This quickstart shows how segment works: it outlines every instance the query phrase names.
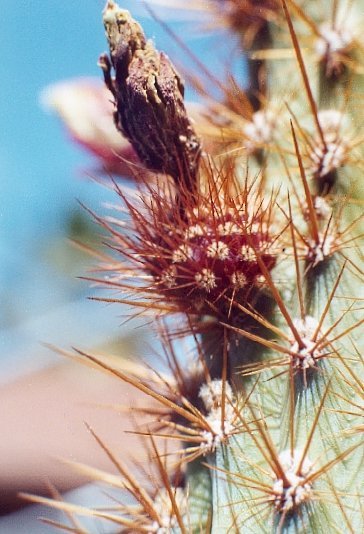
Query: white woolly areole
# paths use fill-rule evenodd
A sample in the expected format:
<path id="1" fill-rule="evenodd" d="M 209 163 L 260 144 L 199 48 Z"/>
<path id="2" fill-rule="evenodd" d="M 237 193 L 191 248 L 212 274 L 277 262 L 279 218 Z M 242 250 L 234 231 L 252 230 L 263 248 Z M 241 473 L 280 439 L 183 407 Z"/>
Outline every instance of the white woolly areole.
<path id="1" fill-rule="evenodd" d="M 203 384 L 201 387 L 198 395 L 202 400 L 206 409 L 208 412 L 214 409 L 221 407 L 222 403 L 223 381 L 218 379 L 215 379 L 210 382 Z M 225 395 L 231 400 L 233 395 L 232 389 L 229 383 L 225 381 Z M 229 403 L 225 403 L 226 406 Z"/>
<path id="2" fill-rule="evenodd" d="M 230 280 L 232 284 L 236 289 L 240 289 L 247 285 L 247 278 L 245 274 L 241 271 L 237 271 L 233 273 L 232 273 L 230 277 Z"/>
<path id="3" fill-rule="evenodd" d="M 293 457 L 290 450 L 285 450 L 279 456 L 279 461 L 289 485 L 288 488 L 285 484 L 284 480 L 280 478 L 276 479 L 273 484 L 273 490 L 276 495 L 275 502 L 276 509 L 280 512 L 288 512 L 295 507 L 308 500 L 312 497 L 312 483 L 305 481 L 312 468 L 312 463 L 305 457 L 302 463 L 302 466 L 300 467 L 303 451 L 301 450 L 293 450 Z"/>
<path id="4" fill-rule="evenodd" d="M 177 526 L 177 520 L 174 513 L 170 497 L 166 489 L 162 488 L 158 492 L 154 499 L 154 508 L 160 519 L 160 521 L 154 521 L 152 525 L 149 527 L 148 534 L 170 534 L 172 528 Z M 173 493 L 177 508 L 182 516 L 186 514 L 188 505 L 186 493 L 182 488 L 172 488 Z"/>
<path id="5" fill-rule="evenodd" d="M 301 338 L 306 338 L 312 340 L 315 333 L 319 324 L 319 322 L 313 317 L 308 315 L 303 318 L 294 318 L 293 323 L 297 330 Z"/>
<path id="6" fill-rule="evenodd" d="M 343 166 L 347 156 L 347 148 L 339 141 L 337 144 L 336 142 L 330 143 L 326 143 L 326 149 L 322 146 L 316 146 L 311 154 L 311 159 L 314 165 L 313 172 L 320 177 L 324 177 L 331 172 Z"/>
<path id="7" fill-rule="evenodd" d="M 169 288 L 176 286 L 176 281 L 177 271 L 175 266 L 171 266 L 165 270 L 161 273 L 160 279 L 163 284 Z"/>
<path id="8" fill-rule="evenodd" d="M 296 367 L 303 369 L 307 369 L 316 365 L 316 361 L 322 354 L 322 353 L 317 345 L 317 341 L 313 340 L 315 334 L 319 323 L 316 319 L 311 316 L 306 316 L 302 319 L 298 318 L 293 319 L 293 323 L 296 328 L 301 339 L 304 345 L 304 348 L 300 348 L 298 342 L 292 339 L 291 348 L 292 352 L 295 353 L 296 362 L 295 360 Z"/>
<path id="9" fill-rule="evenodd" d="M 319 28 L 320 36 L 315 43 L 315 49 L 320 59 L 324 59 L 328 55 L 335 53 L 344 53 L 354 40 L 354 34 L 347 28 L 343 27 L 333 28 L 330 24 L 324 23 Z"/>
<path id="10" fill-rule="evenodd" d="M 200 237 L 205 235 L 208 233 L 207 228 L 203 226 L 200 224 L 196 224 L 188 227 L 185 232 L 185 239 L 191 239 L 195 237 Z"/>
<path id="11" fill-rule="evenodd" d="M 191 247 L 185 244 L 181 244 L 176 250 L 175 249 L 172 255 L 172 259 L 173 263 L 181 263 L 186 261 L 192 258 L 193 256 L 193 251 Z"/>
<path id="12" fill-rule="evenodd" d="M 256 254 L 254 248 L 247 244 L 245 244 L 241 246 L 240 252 L 243 259 L 249 261 L 256 261 Z"/>
<path id="13" fill-rule="evenodd" d="M 245 143 L 245 147 L 248 152 L 252 152 L 264 144 L 268 143 L 272 140 L 273 130 L 275 123 L 275 116 L 273 112 L 269 110 L 262 110 L 254 113 L 250 122 L 245 125 L 243 129 L 244 134 L 247 139 Z"/>
<path id="14" fill-rule="evenodd" d="M 208 292 L 215 288 L 217 284 L 216 283 L 216 277 L 212 270 L 211 270 L 207 268 L 203 268 L 201 271 L 195 274 L 195 280 L 198 287 Z"/>
<path id="15" fill-rule="evenodd" d="M 209 257 L 218 259 L 223 261 L 227 259 L 229 256 L 229 252 L 230 254 L 229 248 L 224 242 L 219 240 L 220 241 L 213 241 L 207 248 L 207 256 Z"/>
<path id="16" fill-rule="evenodd" d="M 313 239 L 309 241 L 306 253 L 306 259 L 312 263 L 314 268 L 318 263 L 324 261 L 328 257 L 332 255 L 335 244 L 334 236 L 326 234 L 319 233 L 319 241 L 318 243 Z"/>
<path id="17" fill-rule="evenodd" d="M 222 380 L 215 379 L 209 383 L 203 384 L 200 389 L 199 396 L 202 400 L 208 413 L 206 420 L 212 430 L 201 432 L 202 441 L 200 447 L 204 455 L 212 452 L 234 431 L 235 410 L 231 403 L 233 399 L 232 387 L 225 381 L 225 394 L 226 400 L 224 406 L 224 418 L 222 421 L 222 390 L 223 384 Z"/>
<path id="18" fill-rule="evenodd" d="M 348 129 L 347 118 L 342 112 L 332 109 L 322 110 L 318 113 L 318 118 L 324 137 L 326 146 L 325 148 L 320 140 L 316 145 L 310 155 L 314 167 L 312 171 L 322 177 L 326 176 L 330 172 L 341 167 L 346 161 L 348 150 L 348 143 L 344 139 L 344 131 Z"/>
<path id="19" fill-rule="evenodd" d="M 229 419 L 225 417 L 222 423 L 221 418 L 221 409 L 220 409 L 214 411 L 206 418 L 211 428 L 211 431 L 203 431 L 201 434 L 203 441 L 200 446 L 203 454 L 207 454 L 213 452 L 234 430 L 234 426 Z M 228 409 L 228 412 L 232 411 Z"/>
<path id="20" fill-rule="evenodd" d="M 319 219 L 328 219 L 332 213 L 332 209 L 328 203 L 324 198 L 320 196 L 316 196 L 313 200 L 313 204 L 316 214 L 317 215 Z"/>

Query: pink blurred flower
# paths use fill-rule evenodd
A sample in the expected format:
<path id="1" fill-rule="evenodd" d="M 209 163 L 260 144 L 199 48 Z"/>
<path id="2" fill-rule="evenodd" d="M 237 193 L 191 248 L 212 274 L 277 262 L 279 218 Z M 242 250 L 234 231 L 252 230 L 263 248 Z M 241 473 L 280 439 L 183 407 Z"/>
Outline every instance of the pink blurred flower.
<path id="1" fill-rule="evenodd" d="M 55 83 L 45 88 L 41 96 L 42 104 L 48 109 L 54 110 L 62 120 L 73 140 L 84 147 L 99 159 L 100 171 L 125 176 L 133 176 L 133 168 L 137 172 L 141 164 L 130 143 L 117 130 L 114 124 L 113 117 L 114 106 L 109 92 L 100 80 L 89 78 L 76 78 Z"/>
<path id="2" fill-rule="evenodd" d="M 106 88 L 100 79 L 83 77 L 60 81 L 46 87 L 41 94 L 41 104 L 48 110 L 55 111 L 67 129 L 73 141 L 85 148 L 97 158 L 98 162 L 97 172 L 132 178 L 141 178 L 149 183 L 154 180 L 151 172 L 143 166 L 130 143 L 116 128 L 113 117 L 114 105 L 110 91 Z M 204 141 L 204 150 L 210 153 L 216 153 L 217 148 L 209 133 L 211 127 L 210 110 L 202 104 L 194 102 L 187 102 L 186 107 L 190 118 L 198 134 Z"/>

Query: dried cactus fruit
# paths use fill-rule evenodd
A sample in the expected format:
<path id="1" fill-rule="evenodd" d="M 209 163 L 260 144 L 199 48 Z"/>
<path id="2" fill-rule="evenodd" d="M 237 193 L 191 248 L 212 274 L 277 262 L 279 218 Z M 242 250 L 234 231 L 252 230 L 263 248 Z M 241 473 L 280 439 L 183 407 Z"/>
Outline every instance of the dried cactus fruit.
<path id="1" fill-rule="evenodd" d="M 115 115 L 115 124 L 130 142 L 144 165 L 151 170 L 171 175 L 177 184 L 183 183 L 194 190 L 201 148 L 184 105 L 184 85 L 179 75 L 166 55 L 156 50 L 152 42 L 146 40 L 142 28 L 130 15 L 128 11 L 120 9 L 113 1 L 109 1 L 104 10 L 103 19 L 110 50 L 111 60 L 104 54 L 100 59 L 100 64 L 104 72 L 106 84 L 114 96 L 116 108 Z M 115 72 L 115 79 L 111 75 L 111 66 Z"/>

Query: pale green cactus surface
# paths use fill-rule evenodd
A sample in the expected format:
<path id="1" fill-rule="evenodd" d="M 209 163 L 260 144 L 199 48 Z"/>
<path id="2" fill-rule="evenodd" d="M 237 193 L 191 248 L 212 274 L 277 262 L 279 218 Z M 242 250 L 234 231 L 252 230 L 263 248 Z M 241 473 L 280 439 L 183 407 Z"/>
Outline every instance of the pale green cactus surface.
<path id="1" fill-rule="evenodd" d="M 196 63 L 193 79 L 203 102 L 192 110 L 184 100 L 183 82 L 169 58 L 147 40 L 139 23 L 111 0 L 102 13 L 111 57 L 102 55 L 100 62 L 115 105 L 115 124 L 134 149 L 141 163 L 133 168 L 139 193 L 129 196 L 116 181 L 117 200 L 129 213 L 122 223 L 96 217 L 110 234 L 110 256 L 102 266 L 108 276 L 96 279 L 114 292 L 106 301 L 123 302 L 154 319 L 170 372 L 144 371 L 131 375 L 92 355 L 83 356 L 145 393 L 143 424 L 135 430 L 142 433 L 160 480 L 159 488 L 144 486 L 143 478 L 119 465 L 119 485 L 130 494 L 125 504 L 116 504 L 112 512 L 93 512 L 106 519 L 115 531 L 131 533 L 363 533 L 363 339 L 363 212 L 364 133 L 363 129 L 364 1 L 209 0 L 176 5 L 183 9 L 200 9 L 212 24 L 221 26 L 241 44 L 241 56 L 247 59 L 250 81 L 245 90 L 231 74 L 219 80 Z M 86 514 L 86 509 L 73 507 L 72 512 Z M 167 464 L 164 448 L 172 446 Z"/>

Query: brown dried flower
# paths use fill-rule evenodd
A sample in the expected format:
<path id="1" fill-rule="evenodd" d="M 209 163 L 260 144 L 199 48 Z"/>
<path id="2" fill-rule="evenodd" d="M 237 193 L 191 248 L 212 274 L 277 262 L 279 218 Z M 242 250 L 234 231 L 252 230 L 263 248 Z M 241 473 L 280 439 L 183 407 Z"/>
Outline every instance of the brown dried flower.
<path id="1" fill-rule="evenodd" d="M 166 55 L 156 50 L 152 42 L 146 40 L 142 28 L 131 16 L 128 11 L 120 9 L 118 5 L 110 0 L 107 4 L 103 14 L 103 19 L 110 50 L 111 61 L 106 54 L 101 56 L 100 64 L 103 70 L 106 84 L 114 96 L 116 108 L 114 117 L 117 128 L 131 143 L 143 164 L 151 170 L 171 175 L 177 183 L 184 183 L 192 189 L 194 185 L 200 153 L 200 144 L 189 119 L 183 102 L 184 90 L 183 82 Z M 112 66 L 115 72 L 115 79 L 111 75 Z"/>

